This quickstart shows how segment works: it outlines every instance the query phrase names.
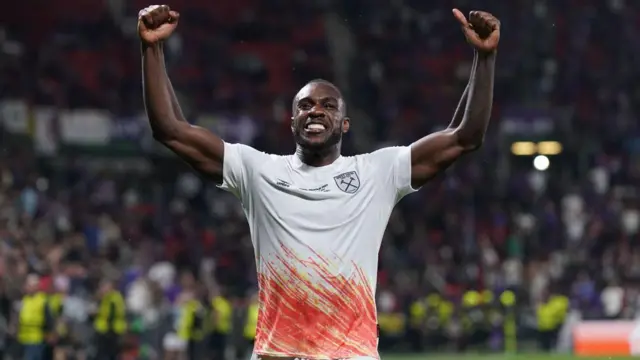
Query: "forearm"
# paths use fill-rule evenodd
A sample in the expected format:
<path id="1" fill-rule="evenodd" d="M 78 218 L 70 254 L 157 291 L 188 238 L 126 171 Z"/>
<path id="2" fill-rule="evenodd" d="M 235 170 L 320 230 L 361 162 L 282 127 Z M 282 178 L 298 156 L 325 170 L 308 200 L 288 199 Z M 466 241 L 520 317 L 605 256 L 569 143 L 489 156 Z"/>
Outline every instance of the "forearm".
<path id="1" fill-rule="evenodd" d="M 143 45 L 142 50 L 143 66 L 143 88 L 144 102 L 150 124 L 154 137 L 161 139 L 170 139 L 176 136 L 180 127 L 185 120 L 180 109 L 178 102 L 166 72 L 162 44 L 156 44 L 147 46 Z"/>
<path id="2" fill-rule="evenodd" d="M 482 143 L 490 120 L 493 100 L 493 95 L 496 52 L 489 54 L 477 54 L 475 70 L 472 74 L 470 80 L 468 98 L 462 121 L 456 131 L 460 144 L 466 148 L 473 149 L 479 147 Z"/>
<path id="3" fill-rule="evenodd" d="M 453 116 L 452 120 L 449 125 L 447 129 L 456 129 L 462 122 L 465 111 L 467 104 L 469 89 L 471 80 L 474 76 L 476 70 L 477 62 L 477 54 L 473 57 L 473 61 L 470 72 L 469 81 L 466 86 L 460 99 Z"/>

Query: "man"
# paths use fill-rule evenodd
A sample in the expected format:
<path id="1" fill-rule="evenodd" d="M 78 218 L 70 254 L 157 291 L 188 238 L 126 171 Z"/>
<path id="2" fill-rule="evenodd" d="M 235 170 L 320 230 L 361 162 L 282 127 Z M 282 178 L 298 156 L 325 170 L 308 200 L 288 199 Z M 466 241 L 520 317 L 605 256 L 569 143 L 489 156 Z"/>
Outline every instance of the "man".
<path id="1" fill-rule="evenodd" d="M 93 322 L 96 338 L 96 358 L 102 360 L 110 360 L 118 358 L 120 351 L 120 342 L 127 329 L 126 310 L 125 302 L 121 293 L 117 290 L 113 281 L 105 280 L 100 285 L 97 295 L 99 299 L 99 302 L 96 315 Z"/>
<path id="2" fill-rule="evenodd" d="M 259 315 L 259 298 L 257 292 L 254 292 L 249 298 L 249 302 L 246 311 L 245 320 L 243 330 L 243 343 L 237 347 L 237 359 L 247 359 L 246 354 L 253 350 L 257 330 Z"/>
<path id="3" fill-rule="evenodd" d="M 335 86 L 324 80 L 312 81 L 302 88 L 294 98 L 291 128 L 297 146 L 295 155 L 281 156 L 266 154 L 244 145 L 227 143 L 207 130 L 189 124 L 182 114 L 165 69 L 162 44 L 176 28 L 179 14 L 165 6 L 150 6 L 139 13 L 138 29 L 142 44 L 144 100 L 154 138 L 176 153 L 196 170 L 216 182 L 222 189 L 232 192 L 241 200 L 250 225 L 258 273 L 260 310 L 253 357 L 267 359 L 298 358 L 328 359 L 349 358 L 378 358 L 375 295 L 378 252 L 388 219 L 396 203 L 404 196 L 415 191 L 463 155 L 481 147 L 491 113 L 496 51 L 499 39 L 499 21 L 489 13 L 473 11 L 468 21 L 459 10 L 453 10 L 467 40 L 475 50 L 475 59 L 471 78 L 449 128 L 425 137 L 407 147 L 392 147 L 353 157 L 340 157 L 341 138 L 351 127 L 343 97 Z"/>
<path id="4" fill-rule="evenodd" d="M 210 329 L 211 317 L 212 317 L 208 299 L 204 296 L 205 292 L 203 288 L 199 288 L 195 291 L 189 291 L 182 294 L 180 309 L 180 317 L 177 330 L 178 336 L 184 345 L 180 347 L 186 351 L 186 359 L 193 360 L 201 359 L 203 355 L 206 351 L 204 345 Z"/>
<path id="5" fill-rule="evenodd" d="M 52 327 L 52 317 L 47 304 L 47 297 L 46 293 L 40 290 L 40 278 L 36 274 L 32 274 L 27 277 L 25 287 L 25 294 L 21 301 L 18 319 L 18 340 L 22 348 L 24 360 L 44 360 L 46 355 L 45 352 L 47 343 Z"/>
<path id="6" fill-rule="evenodd" d="M 212 321 L 213 326 L 210 336 L 210 347 L 212 352 L 211 357 L 212 359 L 219 360 L 224 359 L 227 346 L 227 341 L 232 330 L 233 314 L 233 307 L 232 303 L 227 295 L 227 289 L 222 289 L 216 288 L 211 299 Z"/>

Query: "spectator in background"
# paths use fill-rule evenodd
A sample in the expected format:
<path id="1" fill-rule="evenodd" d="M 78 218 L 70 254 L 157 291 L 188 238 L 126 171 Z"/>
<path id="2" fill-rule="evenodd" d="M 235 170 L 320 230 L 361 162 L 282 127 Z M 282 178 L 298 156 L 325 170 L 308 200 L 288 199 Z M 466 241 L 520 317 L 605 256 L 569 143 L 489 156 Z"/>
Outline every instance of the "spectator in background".
<path id="1" fill-rule="evenodd" d="M 40 279 L 36 274 L 31 274 L 27 278 L 24 290 L 25 294 L 22 298 L 18 319 L 17 328 L 17 339 L 21 346 L 22 355 L 24 360 L 45 360 L 47 343 L 50 339 L 53 323 L 47 300 L 47 296 L 44 292 L 40 290 Z"/>
<path id="2" fill-rule="evenodd" d="M 0 278 L 0 358 L 4 359 L 7 354 L 7 348 L 9 344 L 8 334 L 9 330 L 11 315 L 12 307 L 12 303 L 6 292 L 5 286 L 4 282 Z"/>
<path id="3" fill-rule="evenodd" d="M 404 203 L 392 214 L 381 252 L 380 279 L 400 313 L 434 286 L 453 304 L 459 303 L 461 284 L 470 281 L 489 286 L 511 285 L 517 293 L 518 335 L 525 338 L 537 305 L 555 282 L 572 294 L 563 350 L 570 349 L 571 326 L 584 317 L 634 319 L 638 316 L 640 267 L 639 208 L 640 68 L 637 63 L 640 2 L 541 0 L 533 2 L 491 2 L 491 9 L 510 30 L 501 39 L 504 49 L 495 85 L 494 121 L 480 153 L 448 170 L 446 179 L 434 179 L 425 192 Z M 140 123 L 139 64 L 135 41 L 128 33 L 136 19 L 135 2 L 124 2 L 122 13 L 111 16 L 97 3 L 60 1 L 41 2 L 36 23 L 29 2 L 12 2 L 0 15 L 0 190 L 0 345 L 3 312 L 21 299 L 28 272 L 67 279 L 70 288 L 63 308 L 78 349 L 90 349 L 93 344 L 89 309 L 100 280 L 117 277 L 133 313 L 144 318 L 143 343 L 155 351 L 140 352 L 140 358 L 163 353 L 162 337 L 173 333 L 171 315 L 177 314 L 176 297 L 197 282 L 179 280 L 184 268 L 197 269 L 206 257 L 213 264 L 198 275 L 200 285 L 224 282 L 241 301 L 233 302 L 234 312 L 243 314 L 256 282 L 248 227 L 232 197 L 217 191 L 147 142 L 146 124 Z M 226 5 L 182 2 L 191 23 L 167 44 L 167 62 L 188 121 L 219 131 L 221 135 L 275 153 L 289 152 L 289 104 L 284 102 L 303 81 L 322 76 L 343 84 L 360 129 L 345 141 L 345 148 L 358 152 L 415 140 L 414 134 L 429 131 L 454 108 L 470 64 L 460 64 L 466 49 L 450 40 L 460 29 L 442 23 L 450 9 L 445 2 L 351 0 L 326 8 L 310 2 L 256 0 L 249 10 L 243 2 Z M 553 131 L 539 135 L 562 142 L 563 153 L 550 158 L 550 167 L 543 173 L 531 167 L 532 158 L 510 156 L 511 141 L 527 139 L 546 125 L 544 118 L 552 119 Z M 104 136 L 87 148 L 83 142 L 116 122 L 126 137 Z M 325 32 L 345 31 L 337 43 L 327 44 Z M 141 150 L 155 159 L 150 164 L 137 161 Z M 234 324 L 232 334 L 242 333 L 243 325 Z M 164 348 L 174 354 L 176 349 L 169 340 Z M 388 310 L 386 300 L 379 302 L 381 310 Z M 460 327 L 452 316 L 449 328 Z M 158 285 L 165 293 L 152 296 Z M 411 41 L 425 46 L 404 46 Z M 341 19 L 334 28 L 331 17 Z M 524 127 L 522 134 L 508 131 Z"/>
<path id="4" fill-rule="evenodd" d="M 100 284 L 97 295 L 99 302 L 94 322 L 94 327 L 96 334 L 95 342 L 96 344 L 96 358 L 100 360 L 114 360 L 119 357 L 124 336 L 128 326 L 126 315 L 126 305 L 120 292 L 116 290 L 114 282 L 109 280 L 103 280 Z"/>
<path id="5" fill-rule="evenodd" d="M 607 318 L 612 319 L 616 319 L 620 317 L 622 311 L 624 298 L 625 294 L 623 288 L 621 287 L 616 279 L 612 279 L 602 291 L 600 296 L 600 300 L 604 308 L 604 314 Z"/>

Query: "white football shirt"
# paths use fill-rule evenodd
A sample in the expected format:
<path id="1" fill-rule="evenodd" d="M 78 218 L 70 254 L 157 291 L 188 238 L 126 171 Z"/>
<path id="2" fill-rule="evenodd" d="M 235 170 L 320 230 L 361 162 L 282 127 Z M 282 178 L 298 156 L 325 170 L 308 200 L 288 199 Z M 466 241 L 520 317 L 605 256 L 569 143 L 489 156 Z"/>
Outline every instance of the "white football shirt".
<path id="1" fill-rule="evenodd" d="M 254 353 L 258 355 L 324 359 L 364 357 L 377 357 L 377 315 L 374 295 L 377 281 L 378 254 L 385 229 L 394 206 L 401 198 L 415 190 L 411 186 L 411 156 L 409 147 L 392 147 L 353 157 L 340 157 L 328 166 L 312 167 L 305 164 L 295 155 L 281 156 L 262 153 L 246 145 L 225 143 L 222 189 L 232 192 L 241 200 L 250 228 L 258 271 L 260 307 Z"/>

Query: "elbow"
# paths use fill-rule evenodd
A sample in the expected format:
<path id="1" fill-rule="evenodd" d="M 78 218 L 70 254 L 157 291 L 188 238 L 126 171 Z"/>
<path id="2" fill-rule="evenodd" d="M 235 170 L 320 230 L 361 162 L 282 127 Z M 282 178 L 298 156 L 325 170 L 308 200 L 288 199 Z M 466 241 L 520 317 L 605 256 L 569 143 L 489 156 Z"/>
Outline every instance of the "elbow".
<path id="1" fill-rule="evenodd" d="M 164 143 L 171 140 L 171 137 L 166 134 L 165 132 L 156 130 L 152 130 L 152 136 L 155 141 L 162 143 Z"/>
<path id="2" fill-rule="evenodd" d="M 484 137 L 480 137 L 482 138 L 476 139 L 465 144 L 463 144 L 463 146 L 466 152 L 471 152 L 479 150 L 482 146 L 484 142 Z"/>
<path id="3" fill-rule="evenodd" d="M 464 152 L 472 152 L 477 150 L 481 148 L 484 142 L 485 135 L 484 132 L 477 132 L 469 134 L 462 129 L 458 129 L 456 132 L 457 137 L 457 141 L 460 147 L 464 148 Z"/>
<path id="4" fill-rule="evenodd" d="M 185 122 L 183 123 L 176 121 L 156 122 L 152 120 L 150 120 L 151 126 L 152 136 L 154 140 L 163 143 L 178 139 L 185 131 L 185 126 L 191 126 Z"/>

